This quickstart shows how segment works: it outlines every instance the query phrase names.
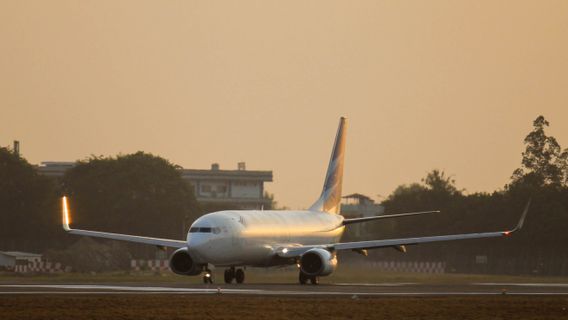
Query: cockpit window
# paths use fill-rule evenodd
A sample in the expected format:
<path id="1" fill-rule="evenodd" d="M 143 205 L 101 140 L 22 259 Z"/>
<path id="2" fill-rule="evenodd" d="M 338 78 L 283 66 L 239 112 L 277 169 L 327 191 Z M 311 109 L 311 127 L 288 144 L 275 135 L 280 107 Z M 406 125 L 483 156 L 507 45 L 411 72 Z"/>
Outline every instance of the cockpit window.
<path id="1" fill-rule="evenodd" d="M 216 227 L 215 228 L 209 227 L 193 227 L 188 231 L 191 233 L 213 233 L 217 234 L 220 233 L 220 228 Z"/>

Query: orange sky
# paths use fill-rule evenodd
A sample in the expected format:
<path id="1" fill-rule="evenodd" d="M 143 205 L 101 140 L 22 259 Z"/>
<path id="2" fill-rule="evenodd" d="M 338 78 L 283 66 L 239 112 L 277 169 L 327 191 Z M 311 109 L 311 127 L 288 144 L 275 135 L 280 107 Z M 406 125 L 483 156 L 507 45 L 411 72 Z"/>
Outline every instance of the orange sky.
<path id="1" fill-rule="evenodd" d="M 531 121 L 541 113 L 552 123 L 549 132 L 568 148 L 568 1 L 147 1 L 0 1 L 0 145 L 9 146 L 14 138 L 21 141 L 23 155 L 32 163 L 50 160 L 76 160 L 92 155 L 113 155 L 141 150 L 157 154 L 187 168 L 208 168 L 212 162 L 220 162 L 221 168 L 234 169 L 238 161 L 246 161 L 249 169 L 273 169 L 275 181 L 266 185 L 280 203 L 293 208 L 308 207 L 319 194 L 339 117 L 343 115 L 350 119 L 343 193 L 360 192 L 374 197 L 387 195 L 399 184 L 419 181 L 430 169 L 440 168 L 455 176 L 458 186 L 470 192 L 495 190 L 507 183 L 512 172 L 520 163 L 524 137 L 531 129 Z"/>

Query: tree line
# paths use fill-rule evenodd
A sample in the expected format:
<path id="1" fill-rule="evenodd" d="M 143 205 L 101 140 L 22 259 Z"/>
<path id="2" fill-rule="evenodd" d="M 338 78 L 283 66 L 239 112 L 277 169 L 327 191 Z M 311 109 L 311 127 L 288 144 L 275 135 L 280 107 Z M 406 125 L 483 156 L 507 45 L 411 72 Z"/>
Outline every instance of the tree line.
<path id="1" fill-rule="evenodd" d="M 84 228 L 89 229 L 176 239 L 184 239 L 186 230 L 192 221 L 201 215 L 203 211 L 195 199 L 193 191 L 188 182 L 182 179 L 179 167 L 162 158 L 143 152 L 113 157 L 92 157 L 77 162 L 74 167 L 66 171 L 62 178 L 50 178 L 39 174 L 37 168 L 8 148 L 0 148 L 0 250 L 13 250 L 39 252 L 50 250 L 61 255 L 59 250 L 67 249 L 79 251 L 86 255 L 98 248 L 100 261 L 102 255 L 109 255 L 109 248 L 122 248 L 124 252 L 134 252 L 151 257 L 154 248 L 145 249 L 141 246 L 132 245 L 114 246 L 108 242 L 108 247 L 98 245 L 94 242 L 68 235 L 61 230 L 61 195 L 67 195 L 70 199 L 70 207 L 72 222 Z M 78 245 L 72 246 L 76 241 L 82 241 Z"/>
<path id="2" fill-rule="evenodd" d="M 563 150 L 557 140 L 545 132 L 550 123 L 542 116 L 538 116 L 533 123 L 533 130 L 524 138 L 525 150 L 522 154 L 521 166 L 513 172 L 510 180 L 501 190 L 468 194 L 458 188 L 453 177 L 440 170 L 433 170 L 419 183 L 399 186 L 382 204 L 388 212 L 406 212 L 430 209 L 440 209 L 441 213 L 421 217 L 400 219 L 386 224 L 375 222 L 370 235 L 383 238 L 406 237 L 506 230 L 515 226 L 526 204 L 531 200 L 529 212 L 522 230 L 507 238 L 459 241 L 423 245 L 408 248 L 408 253 L 403 256 L 393 250 L 373 252 L 375 259 L 402 259 L 432 261 L 446 261 L 448 271 L 463 272 L 568 275 L 568 251 L 566 247 L 568 240 L 568 168 L 568 149 Z"/>
<path id="3" fill-rule="evenodd" d="M 71 198 L 72 221 L 82 228 L 167 238 L 183 239 L 191 222 L 212 208 L 204 208 L 197 203 L 190 185 L 182 179 L 179 167 L 160 157 L 142 152 L 112 157 L 92 157 L 79 161 L 60 178 L 54 179 L 39 174 L 37 168 L 8 148 L 0 148 L 0 250 L 15 250 L 37 252 L 46 252 L 60 260 L 75 258 L 73 262 L 77 270 L 99 270 L 124 266 L 130 254 L 137 256 L 151 256 L 155 249 L 144 246 L 97 241 L 67 235 L 61 229 L 61 208 L 60 197 L 65 194 Z M 409 247 L 406 255 L 394 250 L 372 250 L 369 259 L 402 259 L 446 262 L 448 270 L 459 272 L 476 272 L 558 274 L 565 275 L 568 271 L 568 251 L 564 248 L 568 240 L 568 177 L 568 149 L 563 150 L 555 138 L 546 134 L 546 128 L 551 124 L 541 115 L 533 123 L 533 129 L 526 137 L 520 167 L 512 172 L 510 180 L 498 191 L 467 194 L 456 186 L 455 179 L 440 170 L 433 170 L 420 182 L 399 186 L 382 203 L 390 213 L 438 209 L 443 212 L 433 215 L 369 223 L 370 239 L 394 238 L 472 232 L 505 230 L 514 226 L 528 200 L 533 199 L 523 230 L 505 239 L 469 240 Z M 122 257 L 122 260 L 108 263 L 110 257 Z"/>

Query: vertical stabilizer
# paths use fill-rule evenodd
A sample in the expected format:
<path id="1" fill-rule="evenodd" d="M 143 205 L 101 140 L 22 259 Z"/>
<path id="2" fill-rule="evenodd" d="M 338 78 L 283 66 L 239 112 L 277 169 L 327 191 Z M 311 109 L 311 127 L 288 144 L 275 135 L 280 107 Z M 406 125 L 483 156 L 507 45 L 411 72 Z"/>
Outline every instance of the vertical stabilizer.
<path id="1" fill-rule="evenodd" d="M 340 206 L 342 190 L 342 185 L 345 147 L 346 141 L 347 119 L 343 117 L 341 117 L 328 167 L 322 192 L 320 198 L 308 209 L 312 211 L 320 211 L 337 214 L 340 214 Z"/>

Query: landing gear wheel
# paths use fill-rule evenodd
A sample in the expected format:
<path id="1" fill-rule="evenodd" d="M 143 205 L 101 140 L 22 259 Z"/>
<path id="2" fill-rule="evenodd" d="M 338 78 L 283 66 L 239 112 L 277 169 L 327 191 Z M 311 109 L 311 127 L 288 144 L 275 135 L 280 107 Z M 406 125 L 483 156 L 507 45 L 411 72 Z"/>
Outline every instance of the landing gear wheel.
<path id="1" fill-rule="evenodd" d="M 207 270 L 203 277 L 203 280 L 204 284 L 213 284 L 212 274 L 211 271 Z"/>
<path id="2" fill-rule="evenodd" d="M 314 285 L 318 285 L 319 283 L 319 277 L 317 276 L 311 276 L 310 279 L 311 284 Z"/>
<path id="3" fill-rule="evenodd" d="M 245 278 L 245 274 L 243 270 L 241 269 L 237 269 L 235 273 L 235 278 L 237 283 L 239 284 L 243 283 Z"/>
<path id="4" fill-rule="evenodd" d="M 225 283 L 229 284 L 232 283 L 232 282 L 235 277 L 235 269 L 233 268 L 228 268 L 230 269 L 226 269 L 224 273 L 224 279 Z"/>
<path id="5" fill-rule="evenodd" d="M 301 270 L 299 273 L 299 282 L 301 285 L 305 285 L 307 282 L 309 278 L 309 276 L 304 273 Z"/>

